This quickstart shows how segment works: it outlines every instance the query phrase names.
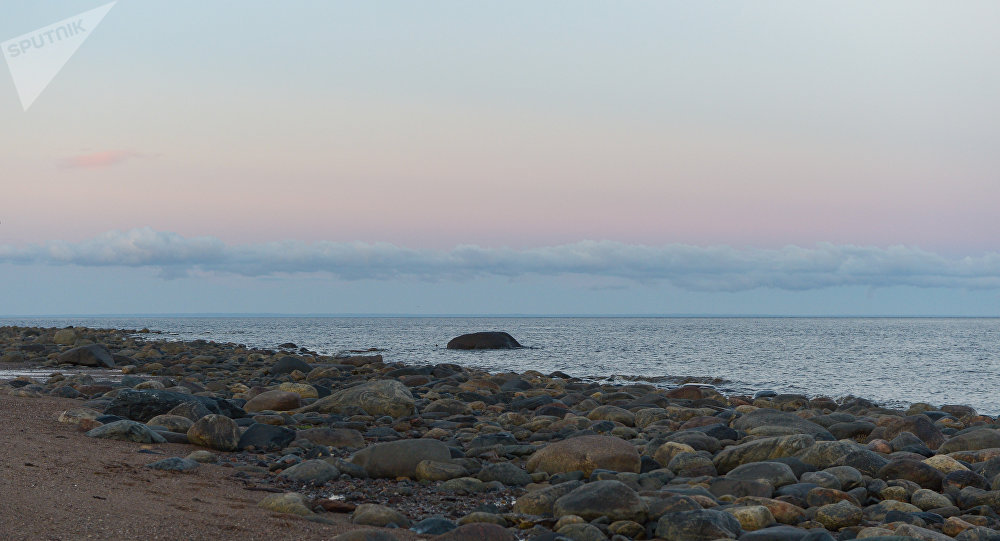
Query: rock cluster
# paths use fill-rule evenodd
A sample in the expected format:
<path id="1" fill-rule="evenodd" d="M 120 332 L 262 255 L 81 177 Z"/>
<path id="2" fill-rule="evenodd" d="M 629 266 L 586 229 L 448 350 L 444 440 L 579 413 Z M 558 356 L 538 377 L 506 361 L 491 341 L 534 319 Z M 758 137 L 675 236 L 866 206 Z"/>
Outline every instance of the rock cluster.
<path id="1" fill-rule="evenodd" d="M 860 398 L 833 399 L 767 392 L 755 396 L 724 396 L 711 387 L 693 384 L 667 390 L 646 384 L 606 385 L 554 373 L 489 373 L 452 364 L 414 365 L 387 362 L 378 354 L 329 357 L 306 351 L 256 350 L 232 344 L 163 341 L 124 330 L 0 328 L 2 359 L 52 368 L 47 379 L 17 378 L 0 385 L 11 393 L 26 396 L 53 395 L 79 399 L 81 406 L 67 411 L 58 420 L 78 425 L 90 436 L 145 443 L 180 442 L 200 447 L 188 456 L 156 461 L 148 467 L 198 476 L 199 464 L 220 461 L 234 466 L 236 474 L 284 491 L 261 500 L 262 509 L 320 519 L 323 513 L 350 512 L 355 525 L 405 528 L 441 539 L 705 540 L 950 539 L 969 541 L 1000 538 L 1000 424 L 966 406 L 914 404 L 906 410 L 889 409 Z M 108 357 L 124 374 L 117 382 L 72 372 L 67 362 L 102 367 Z M 352 532 L 353 538 L 394 539 L 390 530 Z"/>

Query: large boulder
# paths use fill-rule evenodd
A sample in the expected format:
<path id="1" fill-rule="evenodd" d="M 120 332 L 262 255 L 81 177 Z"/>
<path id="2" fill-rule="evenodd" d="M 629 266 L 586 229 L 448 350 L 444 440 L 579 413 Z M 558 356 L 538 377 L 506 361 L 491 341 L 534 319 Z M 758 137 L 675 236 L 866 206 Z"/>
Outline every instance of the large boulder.
<path id="1" fill-rule="evenodd" d="M 649 508 L 636 492 L 620 481 L 614 480 L 603 480 L 585 484 L 556 500 L 553 507 L 553 513 L 555 517 L 561 517 L 567 515 L 576 515 L 588 521 L 604 516 L 608 517 L 612 522 L 620 520 L 630 520 L 640 523 L 645 522 Z"/>
<path id="2" fill-rule="evenodd" d="M 660 537 L 674 541 L 710 541 L 718 539 L 736 539 L 742 532 L 742 528 L 739 522 L 733 515 L 720 511 L 706 509 L 669 513 L 662 516 L 657 523 L 655 534 Z"/>
<path id="3" fill-rule="evenodd" d="M 379 443 L 358 451 L 351 457 L 350 461 L 362 467 L 371 478 L 385 478 L 406 477 L 415 479 L 417 475 L 417 466 L 421 461 L 428 460 L 443 462 L 451 461 L 451 453 L 447 446 L 440 441 L 432 439 L 408 439 L 389 442 Z"/>
<path id="4" fill-rule="evenodd" d="M 937 449 L 944 443 L 945 439 L 939 428 L 925 415 L 912 415 L 904 417 L 885 417 L 879 420 L 878 425 L 869 435 L 869 440 L 880 439 L 890 441 L 904 432 L 909 432 L 921 440 L 929 449 Z"/>
<path id="5" fill-rule="evenodd" d="M 836 439 L 827 429 L 820 425 L 802 418 L 792 413 L 766 408 L 761 408 L 744 415 L 733 423 L 733 428 L 746 431 L 752 434 L 757 430 L 767 427 L 776 427 L 799 434 L 808 434 L 816 440 L 832 441 Z"/>
<path id="6" fill-rule="evenodd" d="M 231 419 L 225 416 L 212 414 L 204 417 L 193 424 L 187 433 L 188 440 L 193 444 L 224 451 L 234 451 L 238 449 L 241 435 L 237 424 Z"/>
<path id="7" fill-rule="evenodd" d="M 238 441 L 238 449 L 245 450 L 251 448 L 257 451 L 276 451 L 286 448 L 296 437 L 296 430 L 287 427 L 271 425 L 267 424 L 255 423 L 242 433 Z"/>
<path id="8" fill-rule="evenodd" d="M 301 396 L 297 393 L 278 390 L 269 390 L 261 393 L 255 396 L 244 404 L 243 409 L 248 412 L 271 411 L 288 411 L 296 409 L 301 406 Z"/>
<path id="9" fill-rule="evenodd" d="M 627 441 L 616 437 L 599 435 L 588 435 L 571 438 L 550 444 L 535 452 L 527 461 L 526 468 L 529 472 L 545 472 L 551 475 L 564 472 L 581 471 L 588 477 L 595 469 L 603 469 L 621 472 L 640 472 L 641 458 L 635 447 Z"/>
<path id="10" fill-rule="evenodd" d="M 150 429 L 146 425 L 130 420 L 120 420 L 108 424 L 97 427 L 87 432 L 85 436 L 96 438 L 109 439 L 142 443 L 165 443 L 166 441 L 163 437 Z"/>
<path id="11" fill-rule="evenodd" d="M 189 402 L 198 402 L 211 413 L 224 415 L 231 418 L 240 418 L 245 416 L 245 412 L 240 408 L 227 400 L 163 390 L 143 390 L 123 389 L 105 409 L 104 413 L 142 422 L 146 422 L 158 415 L 166 414 L 179 405 Z"/>
<path id="12" fill-rule="evenodd" d="M 740 465 L 753 462 L 757 462 L 784 457 L 790 457 L 811 446 L 816 442 L 812 436 L 805 434 L 794 434 L 792 435 L 764 438 L 733 446 L 728 447 L 719 452 L 712 460 L 720 474 L 726 473 Z"/>
<path id="13" fill-rule="evenodd" d="M 85 366 L 109 368 L 115 367 L 115 363 L 112 355 L 108 349 L 104 346 L 99 344 L 92 344 L 68 350 L 58 355 L 57 360 L 59 363 Z"/>
<path id="14" fill-rule="evenodd" d="M 338 391 L 296 411 L 301 412 L 340 413 L 352 407 L 359 407 L 365 410 L 368 414 L 376 416 L 388 415 L 394 417 L 402 417 L 413 413 L 415 401 L 408 388 L 398 380 L 377 380 Z"/>
<path id="15" fill-rule="evenodd" d="M 447 345 L 447 349 L 471 350 L 478 349 L 512 349 L 524 347 L 520 343 L 509 334 L 505 332 L 475 332 L 477 333 L 464 334 L 449 341 Z"/>
<path id="16" fill-rule="evenodd" d="M 945 476 L 942 472 L 923 462 L 911 459 L 893 459 L 878 471 L 877 476 L 884 480 L 902 479 L 914 482 L 924 488 L 939 491 L 942 489 L 942 483 Z"/>
<path id="17" fill-rule="evenodd" d="M 938 453 L 945 454 L 960 451 L 974 451 L 992 448 L 1000 448 L 1000 431 L 993 429 L 982 428 L 956 435 L 944 442 L 938 449 Z"/>

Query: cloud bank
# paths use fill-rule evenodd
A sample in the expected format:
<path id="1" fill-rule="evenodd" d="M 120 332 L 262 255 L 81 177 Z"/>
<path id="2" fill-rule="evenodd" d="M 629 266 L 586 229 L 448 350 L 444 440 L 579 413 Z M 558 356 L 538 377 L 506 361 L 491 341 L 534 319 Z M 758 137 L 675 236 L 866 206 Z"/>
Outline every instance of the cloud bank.
<path id="1" fill-rule="evenodd" d="M 973 257 L 951 258 L 915 248 L 900 246 L 886 248 L 822 243 L 811 247 L 788 246 L 780 249 L 746 248 L 676 244 L 652 246 L 605 241 L 588 241 L 530 249 L 488 248 L 466 245 L 447 250 L 416 250 L 385 243 L 289 241 L 231 245 L 212 237 L 187 237 L 142 227 L 125 232 L 113 231 L 82 242 L 55 241 L 24 246 L 0 245 L 0 263 L 86 266 L 91 267 L 152 267 L 168 278 L 210 273 L 251 277 L 285 276 L 305 273 L 325 275 L 346 281 L 366 279 L 389 280 L 404 278 L 433 281 L 473 279 L 479 277 L 565 276 L 572 275 L 619 279 L 640 283 L 667 283 L 692 291 L 743 291 L 758 288 L 805 290 L 842 286 L 1000 289 L 1000 252 Z"/>

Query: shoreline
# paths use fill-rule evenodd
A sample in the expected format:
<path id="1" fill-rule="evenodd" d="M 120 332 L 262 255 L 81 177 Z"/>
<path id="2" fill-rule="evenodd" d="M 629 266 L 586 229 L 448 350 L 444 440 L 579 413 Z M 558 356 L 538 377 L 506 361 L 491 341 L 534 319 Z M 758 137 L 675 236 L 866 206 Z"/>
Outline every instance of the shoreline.
<path id="1" fill-rule="evenodd" d="M 66 440 L 85 448 L 100 429 L 121 424 L 167 439 L 170 451 L 229 465 L 232 480 L 254 484 L 270 509 L 299 512 L 315 525 L 350 510 L 355 525 L 375 527 L 397 522 L 460 539 L 483 537 L 544 539 L 553 532 L 576 539 L 698 538 L 694 530 L 711 530 L 719 538 L 768 539 L 754 535 L 828 534 L 833 540 L 868 533 L 924 534 L 922 530 L 965 540 L 1000 529 L 1000 494 L 990 460 L 1000 456 L 1000 436 L 995 419 L 966 406 L 913 404 L 906 411 L 882 407 L 862 398 L 833 399 L 800 395 L 724 396 L 708 385 L 683 385 L 667 389 L 641 382 L 597 383 L 558 373 L 491 373 L 464 366 L 387 363 L 374 351 L 337 358 L 291 348 L 265 350 L 201 341 L 167 341 L 126 330 L 4 328 L 0 328 L 5 366 L 36 366 L 59 373 L 59 361 L 110 363 L 123 373 L 117 383 L 63 370 L 61 376 L 15 379 L 0 383 L 10 400 L 71 400 L 78 411 L 64 419 L 80 427 Z M 195 473 L 169 473 L 179 478 L 199 476 L 216 465 L 182 463 Z M 400 538 L 417 534 L 400 529 L 379 529 Z M 618 500 L 633 502 L 624 511 L 608 504 Z M 207 448 L 212 456 L 189 454 Z M 136 443 L 111 442 L 132 449 Z"/>

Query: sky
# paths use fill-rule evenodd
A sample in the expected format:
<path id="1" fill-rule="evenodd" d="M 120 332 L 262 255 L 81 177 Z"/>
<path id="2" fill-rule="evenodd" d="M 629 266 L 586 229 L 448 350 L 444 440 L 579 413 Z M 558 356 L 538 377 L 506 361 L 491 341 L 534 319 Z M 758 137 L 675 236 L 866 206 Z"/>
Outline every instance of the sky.
<path id="1" fill-rule="evenodd" d="M 941 2 L 780 1 L 752 3 L 640 1 L 371 2 L 118 1 L 26 111 L 13 72 L 0 78 L 0 315 L 208 313 L 1000 315 L 1000 172 L 1000 69 L 1000 5 L 993 1 Z M 15 1 L 5 4 L 0 43 L 103 5 L 106 1 Z"/>

